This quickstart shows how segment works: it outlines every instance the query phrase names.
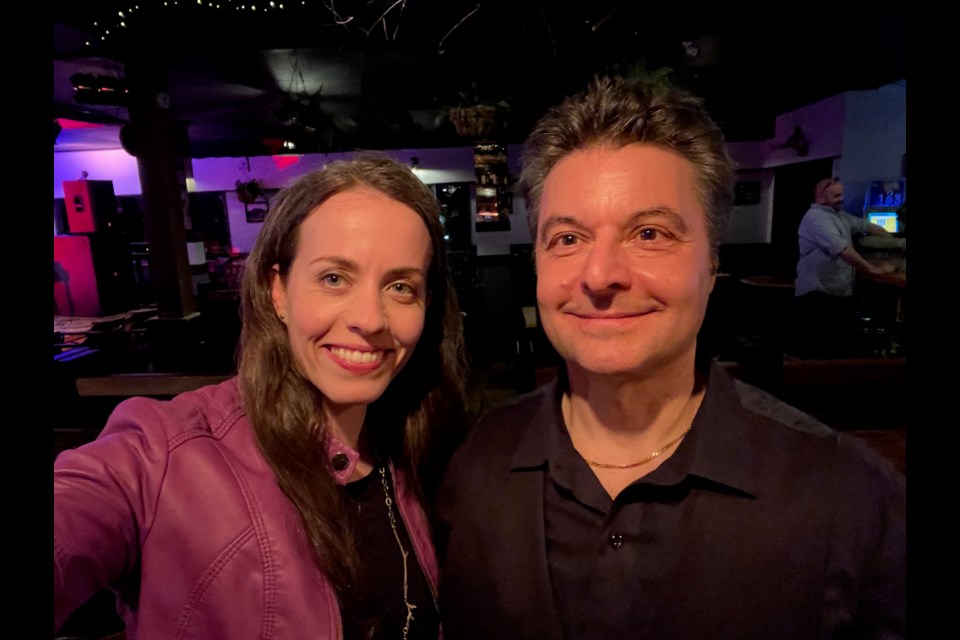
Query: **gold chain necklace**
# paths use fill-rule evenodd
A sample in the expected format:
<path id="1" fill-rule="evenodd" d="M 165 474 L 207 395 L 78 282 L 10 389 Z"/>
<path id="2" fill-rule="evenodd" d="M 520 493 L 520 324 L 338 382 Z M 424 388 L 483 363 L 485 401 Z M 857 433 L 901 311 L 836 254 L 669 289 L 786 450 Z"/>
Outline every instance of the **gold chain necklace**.
<path id="1" fill-rule="evenodd" d="M 590 466 L 607 469 L 627 469 L 636 467 L 650 462 L 668 450 L 675 445 L 692 429 L 692 425 L 690 426 L 677 437 L 669 442 L 659 449 L 655 451 L 645 458 L 637 462 L 628 464 L 610 464 L 593 461 L 585 458 L 584 459 Z"/>
<path id="2" fill-rule="evenodd" d="M 409 632 L 411 622 L 414 620 L 413 610 L 417 606 L 410 603 L 408 599 L 408 560 L 409 552 L 404 549 L 397 528 L 396 521 L 393 510 L 393 501 L 390 496 L 389 486 L 386 477 L 386 471 L 385 466 L 381 464 L 378 468 L 385 494 L 385 502 L 389 521 L 403 560 L 403 599 L 407 612 L 405 624 L 403 628 L 403 638 L 406 640 Z"/>

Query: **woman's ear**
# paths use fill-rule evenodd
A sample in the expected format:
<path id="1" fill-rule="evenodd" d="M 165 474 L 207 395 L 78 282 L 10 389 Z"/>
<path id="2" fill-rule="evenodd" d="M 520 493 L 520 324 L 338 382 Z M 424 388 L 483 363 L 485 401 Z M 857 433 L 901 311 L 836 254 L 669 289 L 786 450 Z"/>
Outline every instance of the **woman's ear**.
<path id="1" fill-rule="evenodd" d="M 282 322 L 286 323 L 286 289 L 283 277 L 280 272 L 279 265 L 275 264 L 272 269 L 271 295 L 274 307 L 278 317 Z"/>

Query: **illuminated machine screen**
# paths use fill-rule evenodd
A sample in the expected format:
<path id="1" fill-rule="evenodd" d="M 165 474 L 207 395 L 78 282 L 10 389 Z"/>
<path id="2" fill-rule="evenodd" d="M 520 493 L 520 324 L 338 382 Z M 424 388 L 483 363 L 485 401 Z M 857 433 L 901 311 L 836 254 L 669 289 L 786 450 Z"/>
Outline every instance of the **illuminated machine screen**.
<path id="1" fill-rule="evenodd" d="M 898 233 L 899 230 L 898 219 L 895 212 L 883 211 L 885 212 L 869 212 L 867 215 L 868 222 L 875 224 L 882 227 L 887 231 L 891 233 Z"/>

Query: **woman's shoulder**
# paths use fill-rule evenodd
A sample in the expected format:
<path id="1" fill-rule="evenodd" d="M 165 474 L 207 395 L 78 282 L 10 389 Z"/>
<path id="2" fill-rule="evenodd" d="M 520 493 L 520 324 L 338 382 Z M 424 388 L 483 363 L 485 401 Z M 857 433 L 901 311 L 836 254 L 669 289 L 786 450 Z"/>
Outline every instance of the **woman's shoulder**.
<path id="1" fill-rule="evenodd" d="M 239 391 L 237 378 L 233 377 L 221 382 L 182 393 L 169 400 L 144 397 L 133 397 L 121 402 L 111 414 L 104 432 L 128 428 L 135 426 L 146 431 L 161 431 L 168 441 L 187 439 L 198 436 L 209 436 L 221 438 L 240 420 L 246 417 Z"/>

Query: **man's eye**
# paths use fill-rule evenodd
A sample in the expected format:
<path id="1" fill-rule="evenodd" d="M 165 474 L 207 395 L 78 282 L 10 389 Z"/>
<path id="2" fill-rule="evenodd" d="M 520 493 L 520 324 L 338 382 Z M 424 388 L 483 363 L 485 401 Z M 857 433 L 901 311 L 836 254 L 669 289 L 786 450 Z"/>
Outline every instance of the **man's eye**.
<path id="1" fill-rule="evenodd" d="M 558 237 L 558 243 L 564 246 L 570 246 L 576 243 L 577 239 L 575 235 L 571 234 L 564 234 Z"/>
<path id="2" fill-rule="evenodd" d="M 659 231 L 655 229 L 650 228 L 646 228 L 641 230 L 639 234 L 638 234 L 641 240 L 650 241 L 656 240 L 660 235 Z"/>
<path id="3" fill-rule="evenodd" d="M 402 294 L 410 294 L 414 293 L 414 289 L 411 285 L 401 282 L 390 285 L 394 292 Z"/>

